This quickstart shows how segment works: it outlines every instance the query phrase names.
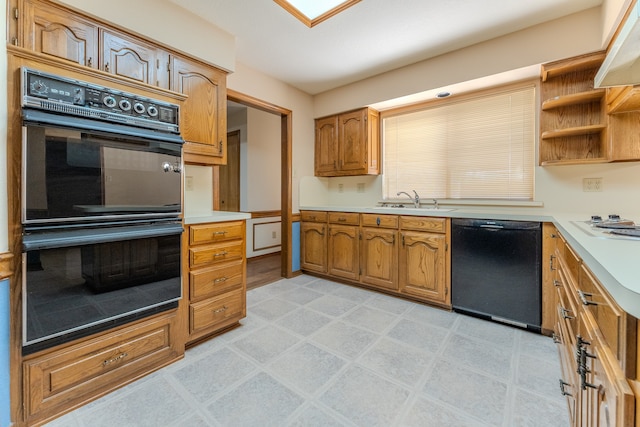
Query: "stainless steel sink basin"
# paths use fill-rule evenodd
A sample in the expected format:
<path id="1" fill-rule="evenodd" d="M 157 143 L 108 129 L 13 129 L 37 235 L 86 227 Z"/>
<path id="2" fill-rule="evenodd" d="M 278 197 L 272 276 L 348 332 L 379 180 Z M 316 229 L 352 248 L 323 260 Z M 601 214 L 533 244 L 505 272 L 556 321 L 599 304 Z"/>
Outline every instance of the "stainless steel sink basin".
<path id="1" fill-rule="evenodd" d="M 372 209 L 379 210 L 392 211 L 395 213 L 400 213 L 400 214 L 404 213 L 409 214 L 429 213 L 446 212 L 454 211 L 456 209 L 448 208 L 440 208 L 442 207 L 434 208 L 416 208 L 407 206 L 403 207 L 381 206 L 370 208 Z"/>

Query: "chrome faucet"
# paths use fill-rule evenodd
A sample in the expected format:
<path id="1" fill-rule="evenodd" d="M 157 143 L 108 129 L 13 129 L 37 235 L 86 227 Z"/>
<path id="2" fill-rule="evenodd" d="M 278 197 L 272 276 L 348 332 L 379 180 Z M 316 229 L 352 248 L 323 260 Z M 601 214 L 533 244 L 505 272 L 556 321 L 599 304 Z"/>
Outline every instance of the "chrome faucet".
<path id="1" fill-rule="evenodd" d="M 409 197 L 412 201 L 414 205 L 414 208 L 419 208 L 420 206 L 420 198 L 418 194 L 415 190 L 412 190 L 415 195 L 415 197 L 411 196 L 409 193 L 402 191 L 397 193 L 397 196 L 401 196 L 399 195 L 404 194 Z"/>

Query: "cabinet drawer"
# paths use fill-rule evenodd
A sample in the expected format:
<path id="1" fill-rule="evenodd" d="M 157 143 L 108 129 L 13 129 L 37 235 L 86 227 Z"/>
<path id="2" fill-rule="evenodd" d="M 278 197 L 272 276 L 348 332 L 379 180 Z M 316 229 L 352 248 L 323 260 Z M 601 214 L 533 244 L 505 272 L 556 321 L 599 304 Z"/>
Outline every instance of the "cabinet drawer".
<path id="1" fill-rule="evenodd" d="M 327 218 L 328 216 L 327 212 L 321 211 L 301 211 L 301 221 L 306 222 L 327 222 Z"/>
<path id="2" fill-rule="evenodd" d="M 214 223 L 189 226 L 189 241 L 190 245 L 195 245 L 199 244 L 212 243 L 237 239 L 243 239 L 245 228 L 243 220 L 236 222 L 232 222 Z"/>
<path id="3" fill-rule="evenodd" d="M 621 332 L 623 320 L 623 313 L 604 291 L 601 286 L 592 275 L 589 270 L 582 266 L 580 272 L 580 289 L 576 292 L 584 308 L 592 314 L 594 319 L 604 338 L 618 359 L 620 359 L 621 353 Z"/>
<path id="4" fill-rule="evenodd" d="M 199 302 L 190 305 L 190 332 L 192 333 L 212 327 L 234 319 L 239 320 L 243 314 L 243 294 L 242 290 L 237 290 Z"/>
<path id="5" fill-rule="evenodd" d="M 330 212 L 328 221 L 331 223 L 341 224 L 348 225 L 359 225 L 359 218 L 360 214 L 356 213 L 332 212 Z"/>
<path id="6" fill-rule="evenodd" d="M 190 296 L 190 300 L 198 300 L 204 297 L 221 294 L 234 288 L 241 287 L 244 281 L 244 276 L 245 266 L 243 261 L 235 261 L 230 263 L 226 263 L 212 267 L 208 267 L 189 272 Z"/>
<path id="7" fill-rule="evenodd" d="M 400 228 L 406 230 L 426 231 L 431 232 L 442 233 L 446 232 L 446 218 L 437 218 L 414 216 L 400 216 Z"/>
<path id="8" fill-rule="evenodd" d="M 244 255 L 244 247 L 242 241 L 234 241 L 215 245 L 200 246 L 189 249 L 189 264 L 191 268 L 222 262 L 242 259 Z"/>
<path id="9" fill-rule="evenodd" d="M 394 215 L 363 214 L 361 216 L 361 222 L 362 226 L 370 227 L 391 228 L 398 228 L 399 221 L 398 216 Z"/>
<path id="10" fill-rule="evenodd" d="M 25 360 L 23 365 L 24 379 L 24 401 L 27 417 L 41 418 L 54 415 L 58 406 L 63 405 L 68 408 L 70 404 L 83 402 L 92 396 L 118 386 L 147 372 L 155 366 L 159 367 L 179 356 L 171 341 L 171 329 L 175 320 L 175 314 L 167 315 L 113 332 L 40 356 Z"/>

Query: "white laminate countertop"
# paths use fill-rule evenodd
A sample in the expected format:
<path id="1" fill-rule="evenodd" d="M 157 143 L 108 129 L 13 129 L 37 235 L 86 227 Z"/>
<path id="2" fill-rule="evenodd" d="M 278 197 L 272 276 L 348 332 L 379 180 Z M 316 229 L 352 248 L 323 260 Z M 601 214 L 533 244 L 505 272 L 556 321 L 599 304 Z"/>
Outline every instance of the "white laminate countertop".
<path id="1" fill-rule="evenodd" d="M 622 309 L 640 319 L 640 238 L 618 239 L 605 238 L 586 233 L 574 223 L 589 219 L 590 215 L 540 213 L 540 209 L 502 209 L 498 208 L 492 209 L 457 208 L 452 210 L 445 208 L 436 210 L 432 209 L 398 208 L 380 207 L 381 208 L 333 206 L 304 206 L 299 210 L 310 210 L 366 213 L 464 218 L 552 222 L 558 229 L 585 264 L 595 275 Z"/>
<path id="2" fill-rule="evenodd" d="M 186 225 L 194 224 L 211 223 L 221 222 L 250 219 L 252 214 L 240 212 L 214 211 L 210 211 L 210 212 L 185 215 L 183 220 Z"/>

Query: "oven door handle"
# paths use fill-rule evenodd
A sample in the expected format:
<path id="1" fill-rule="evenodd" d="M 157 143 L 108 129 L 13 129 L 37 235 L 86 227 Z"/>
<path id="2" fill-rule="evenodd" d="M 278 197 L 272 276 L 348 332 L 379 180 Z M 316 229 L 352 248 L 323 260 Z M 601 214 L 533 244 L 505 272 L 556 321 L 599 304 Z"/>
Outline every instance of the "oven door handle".
<path id="1" fill-rule="evenodd" d="M 23 235 L 23 252 L 37 250 L 86 245 L 118 241 L 158 237 L 180 234 L 184 231 L 181 223 L 140 225 L 121 227 L 97 228 L 88 228 L 57 231 L 41 232 Z"/>

